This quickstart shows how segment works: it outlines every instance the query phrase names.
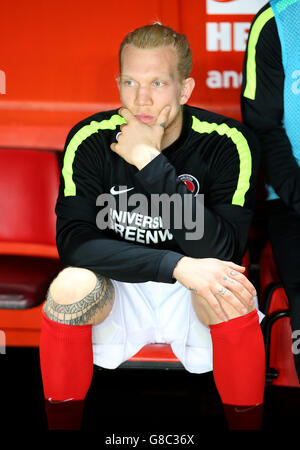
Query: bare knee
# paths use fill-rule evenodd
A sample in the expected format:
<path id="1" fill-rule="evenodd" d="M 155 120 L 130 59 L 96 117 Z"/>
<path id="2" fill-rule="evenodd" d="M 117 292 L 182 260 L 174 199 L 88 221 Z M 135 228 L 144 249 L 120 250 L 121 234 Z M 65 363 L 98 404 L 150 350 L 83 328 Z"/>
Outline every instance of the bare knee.
<path id="1" fill-rule="evenodd" d="M 81 299 L 87 295 L 94 288 L 96 284 L 96 274 L 88 269 L 73 267 L 69 267 L 64 269 L 63 269 L 53 281 L 50 286 L 50 291 L 53 298 L 58 302 L 62 304 L 66 304 L 73 303 Z"/>
<path id="2" fill-rule="evenodd" d="M 44 306 L 44 310 L 48 317 L 55 321 L 67 324 L 78 325 L 101 323 L 107 316 L 111 310 L 114 299 L 114 291 L 113 286 L 110 280 L 84 268 L 68 267 L 60 272 L 50 285 L 46 301 Z"/>
<path id="3" fill-rule="evenodd" d="M 192 304 L 195 312 L 198 318 L 205 326 L 213 325 L 223 322 L 214 311 L 213 309 L 204 298 L 194 294 L 192 294 Z M 247 311 L 243 314 L 239 312 L 229 304 L 224 301 L 221 301 L 220 304 L 224 312 L 229 320 L 240 317 L 244 315 L 249 313 L 255 309 L 255 306 L 248 306 Z"/>

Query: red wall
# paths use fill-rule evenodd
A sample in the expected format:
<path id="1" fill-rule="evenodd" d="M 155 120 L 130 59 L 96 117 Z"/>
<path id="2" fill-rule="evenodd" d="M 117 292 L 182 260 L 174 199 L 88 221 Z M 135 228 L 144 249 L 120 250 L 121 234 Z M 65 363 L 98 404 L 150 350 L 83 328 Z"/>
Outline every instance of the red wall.
<path id="1" fill-rule="evenodd" d="M 92 113 L 102 109 L 108 109 L 118 105 L 118 94 L 114 80 L 118 73 L 117 58 L 119 44 L 126 33 L 139 26 L 159 20 L 188 36 L 194 56 L 193 75 L 196 80 L 196 88 L 190 102 L 239 118 L 239 86 L 220 86 L 216 80 L 213 88 L 206 83 L 210 72 L 222 78 L 226 70 L 234 70 L 237 74 L 241 72 L 243 53 L 239 48 L 243 46 L 244 33 L 233 33 L 234 23 L 250 23 L 254 14 L 246 13 L 264 4 L 264 0 L 146 0 L 128 0 L 124 2 L 117 0 L 21 0 L 13 2 L 3 0 L 0 9 L 0 65 L 2 84 L 0 88 L 0 146 L 13 146 L 62 149 L 67 132 L 74 123 Z M 220 48 L 213 50 L 206 48 L 213 46 L 205 28 L 216 27 L 207 23 L 227 22 L 219 26 L 225 30 L 220 41 L 215 41 Z M 236 10 L 236 4 L 250 5 L 244 14 L 230 14 L 231 10 Z M 226 14 L 208 15 L 208 7 L 220 7 L 220 3 Z M 5 87 L 2 83 L 5 74 Z"/>

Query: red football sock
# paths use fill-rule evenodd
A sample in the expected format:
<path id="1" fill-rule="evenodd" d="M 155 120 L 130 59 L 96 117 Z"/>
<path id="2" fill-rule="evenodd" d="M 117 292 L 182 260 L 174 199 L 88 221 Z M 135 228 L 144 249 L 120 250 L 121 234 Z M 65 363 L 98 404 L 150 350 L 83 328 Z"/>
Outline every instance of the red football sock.
<path id="1" fill-rule="evenodd" d="M 92 330 L 92 325 L 67 325 L 50 320 L 43 311 L 42 314 L 42 327 L 40 341 L 40 361 L 47 415 L 49 428 L 54 429 L 60 429 L 65 426 L 70 429 L 70 421 L 67 410 L 69 410 L 69 416 L 74 417 L 74 427 L 78 427 L 79 420 L 75 419 L 75 415 L 82 414 L 82 405 L 91 383 L 93 374 Z M 63 416 L 60 412 L 64 409 L 65 423 L 62 423 Z M 59 402 L 64 404 L 54 403 L 49 402 Z"/>
<path id="2" fill-rule="evenodd" d="M 257 427 L 261 421 L 265 382 L 265 351 L 264 342 L 258 318 L 257 309 L 245 315 L 216 325 L 210 325 L 213 348 L 213 371 L 215 383 L 222 401 L 225 406 L 225 412 L 230 428 L 239 429 L 239 421 L 237 417 L 241 416 L 242 427 L 246 426 L 245 421 L 246 413 L 252 417 L 248 426 L 252 429 Z M 253 407 L 257 406 L 257 408 L 248 408 Z M 254 417 L 256 413 L 256 420 Z"/>
<path id="3" fill-rule="evenodd" d="M 45 399 L 45 408 L 47 419 L 48 426 L 48 430 L 80 430 L 81 428 L 83 414 L 84 408 L 84 400 L 76 401 L 69 401 L 57 403 L 53 403 Z"/>

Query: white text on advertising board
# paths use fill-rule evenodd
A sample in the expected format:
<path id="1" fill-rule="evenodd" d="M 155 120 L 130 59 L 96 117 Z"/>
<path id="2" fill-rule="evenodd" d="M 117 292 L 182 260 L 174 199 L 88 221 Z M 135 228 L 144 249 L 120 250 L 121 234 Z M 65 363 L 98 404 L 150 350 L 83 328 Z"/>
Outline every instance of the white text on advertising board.
<path id="1" fill-rule="evenodd" d="M 237 51 L 245 51 L 251 22 L 237 22 L 233 23 L 227 22 L 208 22 L 206 25 L 206 47 L 207 51 L 220 51 L 224 52 Z"/>

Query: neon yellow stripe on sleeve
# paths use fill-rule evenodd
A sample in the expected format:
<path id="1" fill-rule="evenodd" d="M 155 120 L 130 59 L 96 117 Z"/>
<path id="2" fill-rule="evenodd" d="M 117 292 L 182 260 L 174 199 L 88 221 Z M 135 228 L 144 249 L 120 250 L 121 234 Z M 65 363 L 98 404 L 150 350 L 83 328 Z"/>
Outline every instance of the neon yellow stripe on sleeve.
<path id="1" fill-rule="evenodd" d="M 220 135 L 226 135 L 235 145 L 238 152 L 240 164 L 238 181 L 237 186 L 232 198 L 232 204 L 235 205 L 243 206 L 245 202 L 245 195 L 250 186 L 250 179 L 252 171 L 252 159 L 250 149 L 247 141 L 243 134 L 235 127 L 230 128 L 227 124 L 223 123 L 222 124 L 210 123 L 200 120 L 193 115 L 193 120 L 192 129 L 197 132 L 202 133 L 209 133 L 216 132 Z"/>
<path id="2" fill-rule="evenodd" d="M 81 143 L 86 139 L 93 134 L 98 132 L 98 130 L 115 130 L 117 126 L 122 124 L 126 122 L 125 119 L 118 115 L 113 115 L 110 119 L 101 121 L 102 122 L 93 121 L 89 124 L 82 127 L 71 139 L 66 149 L 63 165 L 62 173 L 64 180 L 64 196 L 76 196 L 76 186 L 73 179 L 73 164 L 75 157 L 76 152 Z"/>
<path id="3" fill-rule="evenodd" d="M 262 14 L 258 16 L 253 25 L 249 37 L 248 48 L 246 66 L 246 84 L 243 96 L 253 100 L 255 99 L 256 89 L 256 47 L 261 31 L 265 25 L 274 15 L 273 11 L 271 6 L 262 13 Z"/>

